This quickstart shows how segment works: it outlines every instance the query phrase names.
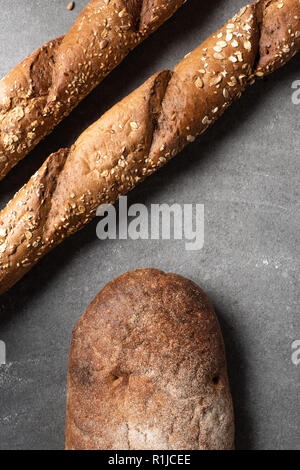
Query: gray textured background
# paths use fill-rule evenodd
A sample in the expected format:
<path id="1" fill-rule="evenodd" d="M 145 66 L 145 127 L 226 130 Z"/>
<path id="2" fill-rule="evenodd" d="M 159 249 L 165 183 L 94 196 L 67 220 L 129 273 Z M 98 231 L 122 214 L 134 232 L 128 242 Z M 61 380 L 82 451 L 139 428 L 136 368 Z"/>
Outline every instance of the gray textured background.
<path id="1" fill-rule="evenodd" d="M 182 241 L 98 241 L 95 231 L 95 222 L 51 253 L 17 285 L 0 299 L 0 337 L 7 345 L 7 365 L 0 367 L 0 449 L 63 449 L 67 361 L 72 328 L 90 302 L 102 287 L 115 276 L 132 268 L 149 266 L 179 273 L 192 279 L 205 289 L 213 301 L 220 319 L 226 344 L 231 382 L 236 414 L 236 439 L 238 449 L 295 449 L 300 447 L 299 388 L 299 369 L 291 363 L 291 342 L 300 338 L 299 303 L 299 106 L 292 104 L 292 82 L 300 78 L 299 55 L 286 67 L 248 90 L 217 124 L 167 166 L 131 193 L 129 202 L 160 203 L 205 203 L 205 247 L 200 252 L 187 252 Z M 190 0 L 171 20 L 126 59 L 99 88 L 0 184 L 1 207 L 40 165 L 46 156 L 59 147 L 71 144 L 76 136 L 113 104 L 144 81 L 152 72 L 172 66 L 229 18 L 244 4 L 244 0 L 223 0 L 209 2 Z M 25 56 L 45 41 L 65 32 L 88 0 L 76 1 L 76 9 L 70 13 L 66 9 L 67 0 L 1 0 L 0 39 L 0 76 L 4 75 Z"/>

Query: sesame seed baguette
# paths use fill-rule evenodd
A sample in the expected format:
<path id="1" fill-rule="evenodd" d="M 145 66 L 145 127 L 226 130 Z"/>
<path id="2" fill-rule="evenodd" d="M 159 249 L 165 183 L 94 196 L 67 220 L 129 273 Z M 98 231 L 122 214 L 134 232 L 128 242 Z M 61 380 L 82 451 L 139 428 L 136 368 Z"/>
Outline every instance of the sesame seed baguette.
<path id="1" fill-rule="evenodd" d="M 33 53 L 17 66 L 0 81 L 0 180 L 42 140 L 65 117 L 124 59 L 126 55 L 166 21 L 187 0 L 91 0 L 66 35 L 49 42 Z"/>
<path id="2" fill-rule="evenodd" d="M 10 202 L 0 214 L 0 294 L 5 291 L 23 277 L 37 261 L 68 236 L 80 229 L 95 216 L 97 206 L 102 203 L 114 203 L 119 196 L 125 194 L 146 177 L 154 172 L 179 152 L 220 117 L 235 99 L 239 98 L 246 87 L 254 82 L 256 76 L 263 77 L 287 62 L 300 48 L 300 0 L 261 0 L 245 7 L 222 28 L 191 53 L 171 71 L 163 71 L 155 74 L 140 87 L 106 113 L 83 133 L 71 148 L 62 149 L 50 156 L 38 171 Z"/>

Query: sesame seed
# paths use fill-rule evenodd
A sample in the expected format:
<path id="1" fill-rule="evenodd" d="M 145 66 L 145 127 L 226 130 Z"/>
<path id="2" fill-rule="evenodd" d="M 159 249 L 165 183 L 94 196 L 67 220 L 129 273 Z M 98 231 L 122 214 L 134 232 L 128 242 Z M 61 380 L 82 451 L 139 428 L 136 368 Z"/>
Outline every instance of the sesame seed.
<path id="1" fill-rule="evenodd" d="M 214 53 L 214 58 L 218 60 L 222 60 L 225 59 L 225 55 L 222 53 L 216 53 L 218 52 Z"/>
<path id="2" fill-rule="evenodd" d="M 222 76 L 223 75 L 219 74 L 210 81 L 210 85 L 211 87 L 216 85 L 219 84 L 222 80 Z"/>
<path id="3" fill-rule="evenodd" d="M 119 12 L 118 16 L 121 18 L 124 18 L 122 17 L 126 16 L 127 13 L 125 8 Z"/>
<path id="4" fill-rule="evenodd" d="M 244 42 L 244 48 L 249 51 L 251 51 L 252 46 L 250 40 L 249 42 L 248 40 Z"/>
<path id="5" fill-rule="evenodd" d="M 202 88 L 204 87 L 204 83 L 201 77 L 197 77 L 196 81 L 195 79 L 195 84 L 197 88 Z"/>
<path id="6" fill-rule="evenodd" d="M 226 88 L 224 88 L 223 91 L 223 95 L 225 99 L 228 99 L 229 98 L 229 94 Z"/>
<path id="7" fill-rule="evenodd" d="M 209 116 L 205 116 L 202 120 L 202 124 L 205 125 L 209 125 L 211 122 L 208 117 Z"/>

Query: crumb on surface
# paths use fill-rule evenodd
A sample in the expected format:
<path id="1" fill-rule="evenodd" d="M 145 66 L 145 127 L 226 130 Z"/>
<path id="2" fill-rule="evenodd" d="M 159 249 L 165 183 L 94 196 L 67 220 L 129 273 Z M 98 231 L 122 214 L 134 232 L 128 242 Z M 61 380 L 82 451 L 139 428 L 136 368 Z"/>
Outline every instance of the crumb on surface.
<path id="1" fill-rule="evenodd" d="M 67 6 L 67 10 L 71 11 L 72 10 L 73 10 L 75 6 L 75 2 L 74 1 L 70 1 L 72 2 L 69 2 Z"/>

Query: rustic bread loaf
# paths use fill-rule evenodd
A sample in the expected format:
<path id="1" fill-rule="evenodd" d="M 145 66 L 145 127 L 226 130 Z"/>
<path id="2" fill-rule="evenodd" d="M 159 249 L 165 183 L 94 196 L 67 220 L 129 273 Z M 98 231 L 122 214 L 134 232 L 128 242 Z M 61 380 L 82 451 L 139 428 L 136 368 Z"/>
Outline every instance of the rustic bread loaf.
<path id="1" fill-rule="evenodd" d="M 91 0 L 65 36 L 49 42 L 27 58 L 0 81 L 0 180 L 22 159 L 65 117 L 78 105 L 80 101 L 112 71 L 124 58 L 128 53 L 161 25 L 183 4 L 185 0 Z"/>
<path id="2" fill-rule="evenodd" d="M 125 274 L 112 281 L 100 292 L 79 321 L 73 333 L 69 362 L 66 427 L 66 449 L 109 449 L 142 450 L 151 449 L 181 450 L 234 449 L 234 422 L 232 402 L 227 375 L 225 353 L 221 331 L 211 302 L 202 290 L 193 282 L 175 274 L 166 274 L 156 269 L 140 269 Z"/>
<path id="3" fill-rule="evenodd" d="M 124 194 L 163 165 L 208 128 L 217 119 L 257 76 L 264 76 L 287 62 L 300 48 L 300 0 L 261 0 L 244 8 L 221 29 L 190 54 L 171 71 L 163 71 L 154 75 L 139 88 L 105 114 L 82 134 L 71 148 L 60 150 L 49 157 L 41 168 L 17 194 L 0 214 L 0 294 L 15 284 L 43 256 L 67 237 L 81 228 L 94 217 L 98 205 L 102 203 L 114 203 L 119 196 Z"/>

